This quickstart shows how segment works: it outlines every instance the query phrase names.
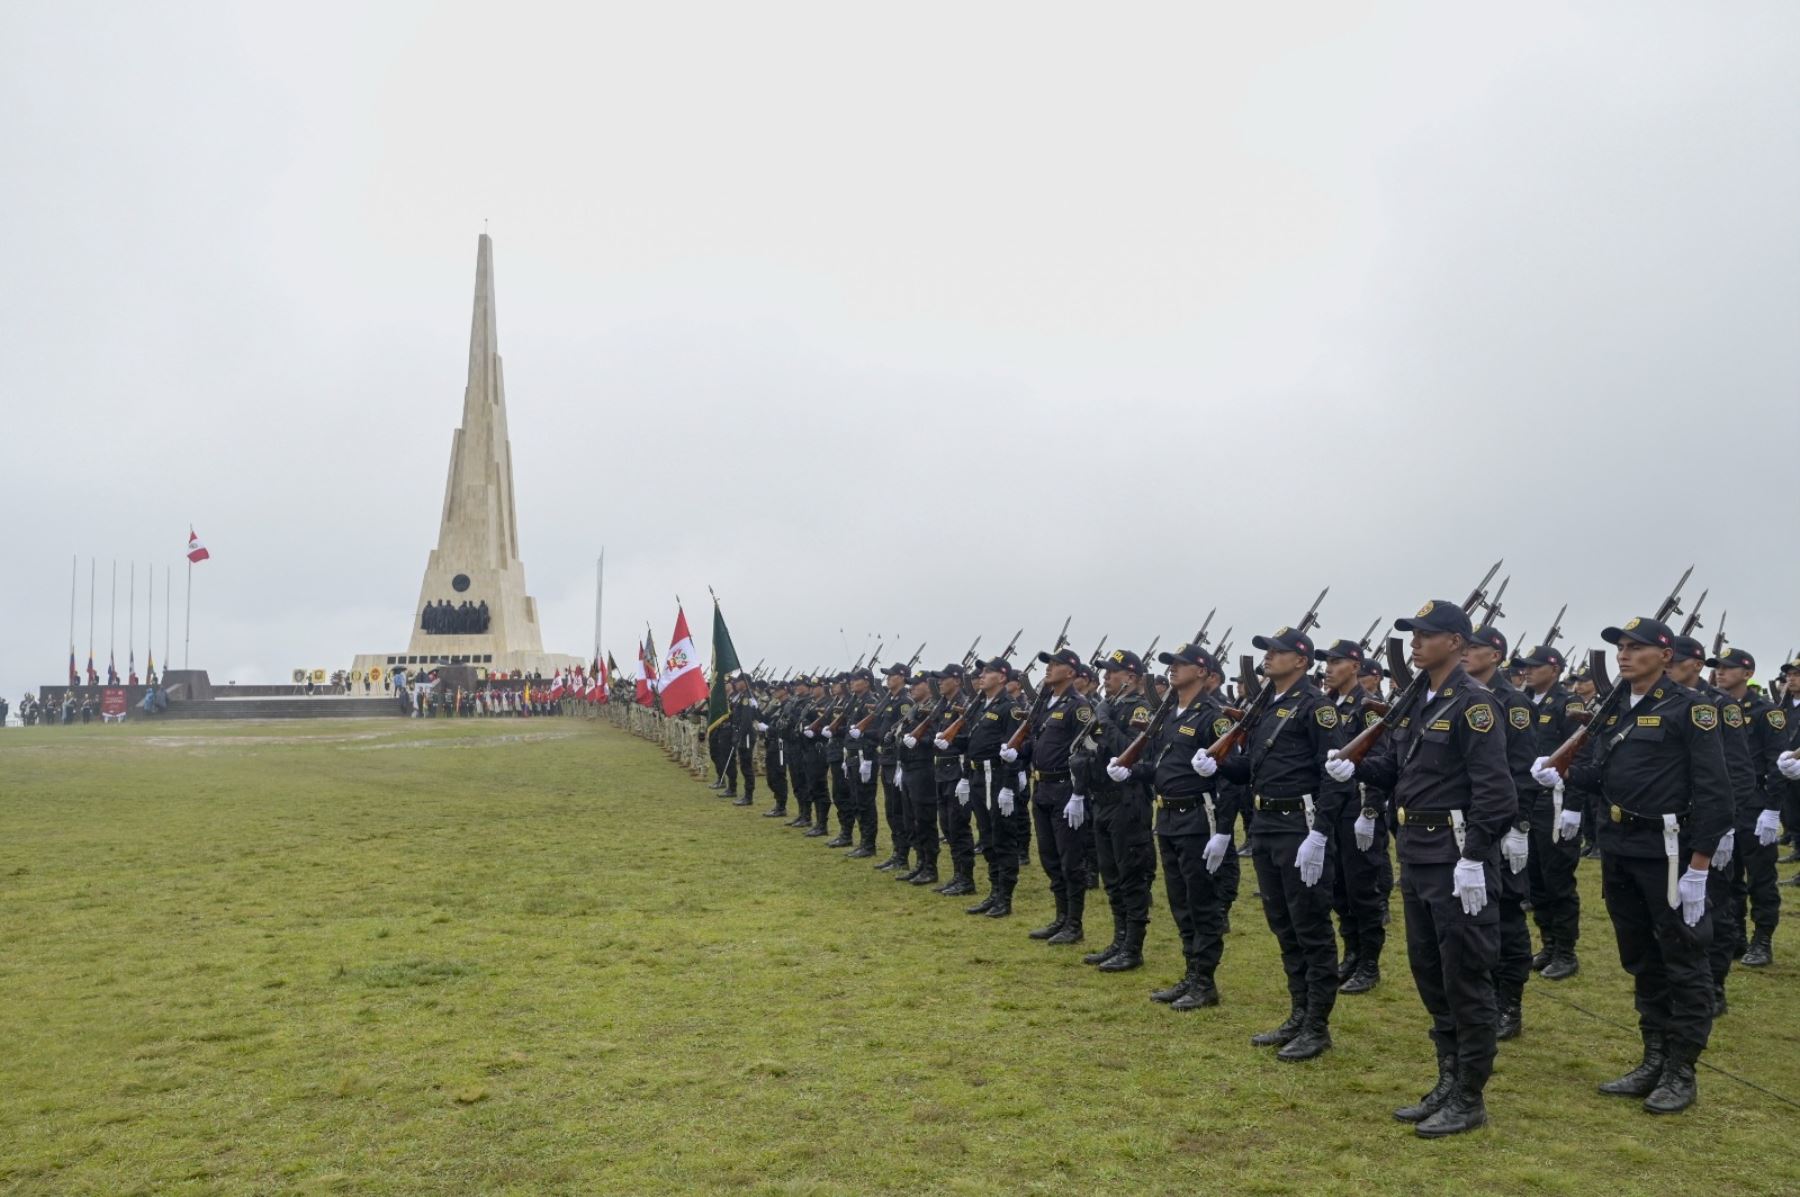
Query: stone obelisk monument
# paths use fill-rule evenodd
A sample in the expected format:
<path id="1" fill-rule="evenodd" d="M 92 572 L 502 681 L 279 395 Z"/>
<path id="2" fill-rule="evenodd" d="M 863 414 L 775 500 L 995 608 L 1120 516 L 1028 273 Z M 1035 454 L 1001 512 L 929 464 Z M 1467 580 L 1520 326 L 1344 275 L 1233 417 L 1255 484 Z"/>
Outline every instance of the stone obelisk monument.
<path id="1" fill-rule="evenodd" d="M 354 667 L 389 674 L 399 665 L 468 664 L 496 672 L 550 672 L 577 659 L 544 652 L 535 601 L 527 593 L 519 547 L 502 365 L 498 352 L 491 240 L 485 232 L 479 237 L 467 377 L 460 427 L 454 433 L 436 548 L 430 554 L 412 617 L 413 627 L 406 654 L 362 654 Z M 447 602 L 454 615 L 447 631 L 426 612 Z M 480 624 L 472 624 L 468 613 L 485 608 Z"/>

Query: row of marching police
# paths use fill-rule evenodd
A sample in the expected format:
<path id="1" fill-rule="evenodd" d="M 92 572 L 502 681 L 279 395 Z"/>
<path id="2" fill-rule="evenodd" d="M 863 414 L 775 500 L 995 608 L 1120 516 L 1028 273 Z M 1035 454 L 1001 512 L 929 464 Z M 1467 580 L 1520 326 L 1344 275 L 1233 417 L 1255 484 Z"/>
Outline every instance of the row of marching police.
<path id="1" fill-rule="evenodd" d="M 946 896 L 976 895 L 969 916 L 1007 919 L 1034 841 L 1055 909 L 1029 936 L 1055 949 L 1086 944 L 1085 963 L 1112 974 L 1140 968 L 1158 871 L 1187 968 L 1149 998 L 1182 1012 L 1219 1005 L 1218 973 L 1244 861 L 1278 947 L 1291 1006 L 1251 1043 L 1287 1063 L 1330 1050 L 1335 1002 L 1379 986 L 1392 889 L 1400 890 L 1407 963 L 1430 1022 L 1436 1083 L 1393 1115 L 1429 1139 L 1485 1126 L 1484 1092 L 1500 1042 L 1522 1033 L 1525 984 L 1533 972 L 1554 983 L 1579 971 L 1580 902 L 1576 878 L 1589 839 L 1622 965 L 1634 981 L 1642 1060 L 1598 1089 L 1664 1115 L 1696 1101 L 1696 1065 L 1725 999 L 1732 966 L 1768 966 L 1779 909 L 1777 853 L 1800 820 L 1800 661 L 1764 696 L 1749 653 L 1675 630 L 1680 584 L 1655 611 L 1600 633 L 1613 650 L 1570 672 L 1554 625 L 1542 643 L 1514 653 L 1498 627 L 1494 568 L 1464 601 L 1434 600 L 1395 624 L 1384 671 L 1363 639 L 1315 640 L 1319 599 L 1297 623 L 1256 637 L 1234 680 L 1204 633 L 1162 654 L 1070 650 L 1064 637 L 1020 671 L 1006 652 L 921 671 L 917 661 L 827 675 L 733 677 L 729 710 L 711 728 L 716 787 L 742 807 L 753 804 L 759 764 L 775 802 L 763 814 L 860 860 L 877 857 L 878 824 L 886 823 L 892 851 L 873 866 L 896 881 Z"/>

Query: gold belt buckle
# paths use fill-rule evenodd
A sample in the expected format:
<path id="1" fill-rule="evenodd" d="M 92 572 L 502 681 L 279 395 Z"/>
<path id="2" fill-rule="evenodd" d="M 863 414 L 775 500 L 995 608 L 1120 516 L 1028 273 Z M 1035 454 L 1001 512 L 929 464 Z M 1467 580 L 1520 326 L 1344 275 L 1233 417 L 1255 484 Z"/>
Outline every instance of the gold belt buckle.
<path id="1" fill-rule="evenodd" d="M 1396 820 L 1398 825 L 1403 826 L 1407 823 L 1406 808 L 1396 808 Z"/>
<path id="2" fill-rule="evenodd" d="M 1034 782 L 1041 780 L 1041 771 L 1034 769 L 1031 772 L 1031 780 Z"/>
<path id="3" fill-rule="evenodd" d="M 1263 805 L 1263 797 L 1259 794 L 1254 796 L 1254 809 L 1261 810 Z"/>
<path id="4" fill-rule="evenodd" d="M 1609 810 L 1611 821 L 1616 824 L 1622 824 L 1624 813 L 1622 807 L 1616 804 L 1612 804 Z"/>

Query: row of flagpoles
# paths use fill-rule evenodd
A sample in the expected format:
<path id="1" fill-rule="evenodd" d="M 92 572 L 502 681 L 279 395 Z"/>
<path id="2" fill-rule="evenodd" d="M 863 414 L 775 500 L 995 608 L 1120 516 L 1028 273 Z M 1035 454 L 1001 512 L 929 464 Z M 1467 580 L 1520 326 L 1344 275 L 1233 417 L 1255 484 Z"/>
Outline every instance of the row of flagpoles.
<path id="1" fill-rule="evenodd" d="M 128 659 L 126 674 L 122 676 L 116 668 L 117 563 L 115 558 L 112 565 L 108 666 L 105 679 L 107 685 L 138 684 L 135 654 L 135 634 L 136 562 L 129 563 L 128 588 Z M 79 686 L 84 681 L 77 659 L 76 626 L 78 559 L 72 557 L 68 674 L 70 685 Z M 86 672 L 87 685 L 98 685 L 102 681 L 95 662 L 95 619 L 97 587 L 97 561 L 90 557 L 90 620 Z M 154 568 L 149 567 L 146 590 L 147 607 L 146 630 L 147 634 L 145 678 L 153 684 L 158 676 L 154 652 Z M 193 564 L 208 559 L 210 555 L 191 527 L 187 550 L 188 564 L 187 623 L 184 632 L 184 654 L 191 639 L 191 577 Z M 165 567 L 165 668 L 170 658 L 172 569 Z"/>
<path id="2" fill-rule="evenodd" d="M 568 697 L 596 703 L 610 702 L 615 682 L 629 686 L 633 703 L 657 708 L 670 715 L 679 715 L 706 701 L 709 725 L 724 717 L 728 708 L 727 679 L 741 667 L 717 599 L 713 597 L 712 651 L 709 664 L 703 662 L 690 631 L 682 603 L 677 596 L 677 613 L 667 652 L 659 655 L 651 628 L 646 624 L 645 636 L 637 645 L 637 659 L 630 673 L 621 678 L 618 664 L 610 653 L 602 654 L 597 643 L 592 668 L 579 666 L 559 672 L 547 687 L 552 698 Z"/>

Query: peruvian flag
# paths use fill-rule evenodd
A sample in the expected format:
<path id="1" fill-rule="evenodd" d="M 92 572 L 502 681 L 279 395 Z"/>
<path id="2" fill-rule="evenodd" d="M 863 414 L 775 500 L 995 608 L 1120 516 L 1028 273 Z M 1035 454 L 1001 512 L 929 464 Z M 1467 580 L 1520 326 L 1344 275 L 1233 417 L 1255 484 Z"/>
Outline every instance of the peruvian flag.
<path id="1" fill-rule="evenodd" d="M 638 669 L 635 677 L 634 698 L 638 705 L 652 706 L 654 702 L 653 668 L 646 653 L 644 645 L 640 644 L 638 648 Z"/>
<path id="2" fill-rule="evenodd" d="M 605 662 L 596 657 L 596 665 L 592 681 L 592 700 L 601 704 L 608 703 L 610 696 L 610 676 L 607 670 Z"/>
<path id="3" fill-rule="evenodd" d="M 553 681 L 548 693 L 551 700 L 555 700 L 560 698 L 564 692 L 564 678 L 561 672 L 554 675 Z"/>
<path id="4" fill-rule="evenodd" d="M 190 538 L 188 544 L 187 556 L 191 564 L 209 559 L 210 553 L 199 540 L 194 530 L 190 526 Z"/>
<path id="5" fill-rule="evenodd" d="M 693 643 L 684 612 L 678 606 L 678 614 L 663 672 L 662 691 L 664 712 L 672 715 L 681 713 L 707 697 L 708 687 L 702 662 Z"/>

